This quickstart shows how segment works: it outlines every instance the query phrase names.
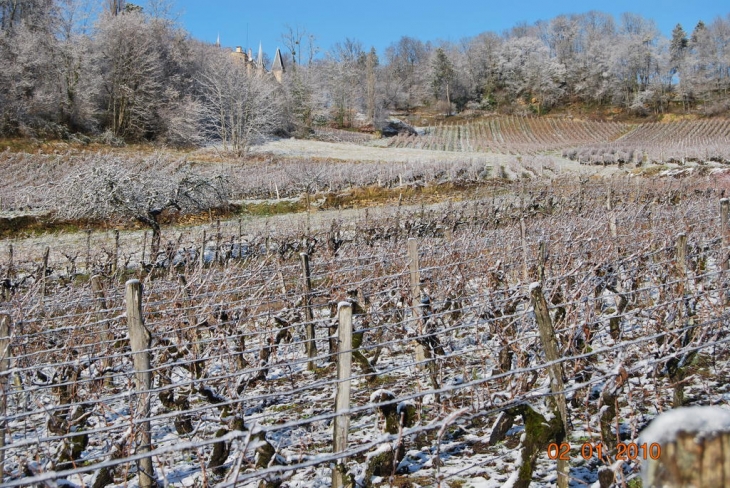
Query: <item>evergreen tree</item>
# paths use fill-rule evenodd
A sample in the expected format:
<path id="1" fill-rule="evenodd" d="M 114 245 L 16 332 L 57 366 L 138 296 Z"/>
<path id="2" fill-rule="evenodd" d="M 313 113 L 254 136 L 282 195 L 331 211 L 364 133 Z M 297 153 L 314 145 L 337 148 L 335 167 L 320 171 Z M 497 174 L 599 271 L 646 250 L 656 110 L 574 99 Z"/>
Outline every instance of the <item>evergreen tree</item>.
<path id="1" fill-rule="evenodd" d="M 440 47 L 435 50 L 435 55 L 432 67 L 432 86 L 435 98 L 438 99 L 441 93 L 445 90 L 445 95 L 447 106 L 447 115 L 451 115 L 450 86 L 454 79 L 455 73 L 452 65 L 444 50 Z"/>
<path id="2" fill-rule="evenodd" d="M 679 71 L 680 65 L 685 56 L 689 41 L 685 32 L 681 25 L 682 24 L 677 24 L 672 32 L 672 38 L 670 42 L 670 61 L 671 65 L 670 70 L 673 75 Z"/>

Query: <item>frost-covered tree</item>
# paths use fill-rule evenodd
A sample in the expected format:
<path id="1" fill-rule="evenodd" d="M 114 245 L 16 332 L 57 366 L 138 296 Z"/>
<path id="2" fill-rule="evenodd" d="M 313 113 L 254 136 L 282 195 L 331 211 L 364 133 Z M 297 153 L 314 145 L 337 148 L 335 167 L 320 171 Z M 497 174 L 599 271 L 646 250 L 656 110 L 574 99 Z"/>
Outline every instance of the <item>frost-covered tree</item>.
<path id="1" fill-rule="evenodd" d="M 329 104 L 334 122 L 340 127 L 349 127 L 353 125 L 355 113 L 364 111 L 366 96 L 366 60 L 367 56 L 360 41 L 348 38 L 344 42 L 336 43 L 328 53 L 325 62 L 319 65 L 321 69 L 325 69 L 326 87 L 329 97 Z"/>
<path id="2" fill-rule="evenodd" d="M 102 124 L 116 136 L 128 139 L 141 139 L 158 129 L 155 125 L 159 103 L 162 99 L 164 90 L 162 66 L 159 50 L 154 38 L 151 23 L 142 12 L 134 11 L 115 15 L 104 15 L 99 22 L 95 46 L 97 67 L 100 75 L 100 94 L 103 110 Z"/>
<path id="3" fill-rule="evenodd" d="M 184 214 L 201 212 L 227 204 L 230 191 L 227 177 L 223 175 L 214 176 L 197 174 L 188 170 L 182 162 L 177 165 L 181 168 L 176 171 L 167 171 L 162 168 L 169 162 L 155 157 L 130 164 L 126 161 L 108 159 L 93 165 L 83 165 L 81 170 L 70 174 L 52 189 L 52 205 L 58 217 L 68 219 L 97 219 L 101 220 L 130 219 L 137 221 L 151 229 L 152 233 L 151 248 L 153 258 L 160 249 L 161 230 L 160 219 L 164 212 Z"/>
<path id="4" fill-rule="evenodd" d="M 563 66 L 550 56 L 548 48 L 540 41 L 533 37 L 519 37 L 508 40 L 504 45 L 499 60 L 499 71 L 502 83 L 513 99 L 522 98 L 527 102 L 535 104 L 539 115 L 546 108 L 555 104 L 563 97 L 565 70 Z"/>
<path id="5" fill-rule="evenodd" d="M 386 49 L 386 58 L 387 62 L 386 77 L 389 81 L 385 87 L 386 91 L 385 96 L 393 108 L 403 108 L 408 110 L 421 104 L 429 92 L 427 72 L 429 68 L 428 63 L 430 56 L 431 47 L 422 41 L 411 37 L 404 36 Z"/>
<path id="6" fill-rule="evenodd" d="M 283 116 L 284 101 L 282 88 L 274 79 L 258 72 L 249 70 L 245 65 L 224 52 L 213 50 L 208 52 L 208 60 L 199 77 L 198 81 L 202 95 L 201 105 L 205 133 L 208 139 L 220 141 L 225 151 L 231 151 L 238 156 L 244 156 L 250 145 L 282 128 L 284 123 Z"/>

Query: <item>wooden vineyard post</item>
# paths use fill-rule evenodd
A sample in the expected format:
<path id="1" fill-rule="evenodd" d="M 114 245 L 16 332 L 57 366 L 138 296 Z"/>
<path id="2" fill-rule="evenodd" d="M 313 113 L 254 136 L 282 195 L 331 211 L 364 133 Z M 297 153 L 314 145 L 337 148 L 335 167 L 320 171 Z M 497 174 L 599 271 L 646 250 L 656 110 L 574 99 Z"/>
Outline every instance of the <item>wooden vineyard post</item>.
<path id="1" fill-rule="evenodd" d="M 687 275 L 687 267 L 686 263 L 687 249 L 687 236 L 684 232 L 677 235 L 677 245 L 676 268 L 680 280 L 678 290 L 680 297 L 684 295 Z"/>
<path id="2" fill-rule="evenodd" d="M 528 257 L 528 248 L 526 234 L 526 227 L 525 223 L 524 218 L 520 218 L 520 229 L 521 243 L 523 263 L 523 280 L 526 285 L 529 280 Z"/>
<path id="3" fill-rule="evenodd" d="M 192 347 L 196 360 L 200 358 L 200 346 L 201 338 L 197 327 L 198 321 L 192 302 L 191 292 L 187 280 L 183 274 L 178 274 L 178 281 L 183 293 L 183 304 L 188 325 L 187 330 L 184 335 L 186 340 L 192 343 Z M 192 364 L 194 372 L 197 378 L 199 372 L 198 367 L 198 362 Z"/>
<path id="4" fill-rule="evenodd" d="M 8 249 L 8 253 L 9 257 L 8 262 L 8 267 L 6 275 L 6 277 L 9 281 L 13 279 L 13 262 L 14 254 L 13 245 L 9 243 Z"/>
<path id="5" fill-rule="evenodd" d="M 317 349 L 315 339 L 315 334 L 314 319 L 311 304 L 311 276 L 309 262 L 309 257 L 307 253 L 300 253 L 302 268 L 304 290 L 303 297 L 303 304 L 306 323 L 305 327 L 306 341 L 306 353 L 309 360 L 307 365 L 308 371 L 313 371 L 315 367 L 314 359 L 317 355 Z"/>
<path id="6" fill-rule="evenodd" d="M 338 341 L 337 382 L 335 411 L 337 416 L 335 418 L 333 438 L 333 453 L 340 453 L 346 451 L 347 447 L 349 424 L 350 393 L 352 353 L 352 305 L 348 302 L 340 302 L 338 306 Z M 346 480 L 346 468 L 344 458 L 337 461 L 332 473 L 332 488 L 343 488 L 350 485 Z"/>
<path id="7" fill-rule="evenodd" d="M 143 235 L 143 240 L 140 264 L 143 271 L 145 267 L 145 256 L 147 241 L 147 231 L 145 231 Z"/>
<path id="8" fill-rule="evenodd" d="M 419 264 L 418 243 L 416 238 L 408 238 L 408 249 L 410 276 L 410 290 L 414 313 L 414 319 L 417 317 L 415 312 L 420 301 L 420 271 Z M 426 354 L 424 348 L 421 344 L 416 344 L 415 349 L 416 358 L 415 359 L 417 367 L 422 369 L 426 358 Z"/>
<path id="9" fill-rule="evenodd" d="M 134 279 L 126 282 L 125 298 L 127 321 L 135 371 L 136 388 L 138 393 L 139 404 L 138 411 L 138 418 L 143 419 L 139 424 L 139 430 L 137 436 L 137 454 L 143 454 L 151 451 L 151 425 L 148 419 L 150 412 L 151 364 L 149 347 L 151 343 L 151 334 L 143 324 L 142 315 L 142 285 L 139 280 Z M 150 488 L 156 485 L 151 457 L 144 457 L 138 461 L 139 485 L 143 488 Z"/>
<path id="10" fill-rule="evenodd" d="M 220 253 L 222 236 L 220 230 L 220 219 L 216 219 L 216 236 L 215 240 L 216 240 L 214 256 L 213 262 L 218 263 L 221 258 Z"/>
<path id="11" fill-rule="evenodd" d="M 615 214 L 612 211 L 609 215 L 609 229 L 612 239 L 616 240 L 618 237 L 617 223 Z"/>
<path id="12" fill-rule="evenodd" d="M 531 300 L 538 326 L 540 338 L 547 362 L 556 362 L 549 367 L 548 371 L 551 379 L 550 383 L 558 411 L 561 417 L 566 438 L 568 437 L 569 427 L 567 412 L 567 406 L 564 391 L 563 372 L 561 363 L 557 363 L 560 357 L 554 330 L 547 303 L 543 294 L 542 288 L 539 283 L 533 283 L 530 288 Z M 569 466 L 568 461 L 558 460 L 558 487 L 567 488 L 569 480 Z"/>
<path id="13" fill-rule="evenodd" d="M 43 258 L 42 262 L 41 275 L 41 298 L 44 298 L 46 296 L 47 286 L 47 273 L 50 248 L 46 247 Z"/>
<path id="14" fill-rule="evenodd" d="M 110 332 L 108 322 L 101 325 L 105 319 L 105 312 L 107 309 L 101 276 L 95 274 L 91 279 L 91 283 L 92 293 L 94 297 L 96 311 L 96 320 L 100 327 L 102 341 L 104 345 L 101 351 L 108 350 L 113 335 Z M 111 360 L 108 354 L 102 352 L 103 356 L 102 362 L 102 371 L 106 372 L 111 366 Z M 111 385 L 111 377 L 107 377 L 105 372 L 104 375 L 106 384 Z"/>
<path id="15" fill-rule="evenodd" d="M 206 232 L 207 231 L 203 230 L 201 248 L 199 260 L 201 269 L 205 268 L 205 256 L 206 236 Z"/>
<path id="16" fill-rule="evenodd" d="M 7 372 L 10 368 L 10 316 L 6 314 L 0 315 L 0 485 L 3 481 L 5 455 L 5 440 L 7 424 L 7 398 L 9 385 Z"/>
<path id="17" fill-rule="evenodd" d="M 2 287 L 0 298 L 0 300 L 5 301 L 9 301 L 13 276 L 13 247 L 11 243 L 8 247 L 9 255 L 8 266 L 5 278 L 5 282 Z"/>
<path id="18" fill-rule="evenodd" d="M 730 199 L 726 198 L 720 199 L 721 215 L 721 268 L 723 273 L 722 278 L 724 280 L 724 275 L 728 270 L 728 221 L 730 214 Z"/>
<path id="19" fill-rule="evenodd" d="M 541 285 L 544 285 L 545 277 L 545 269 L 546 267 L 548 254 L 546 241 L 541 239 L 539 242 L 539 246 L 538 250 L 539 254 L 538 259 L 538 278 Z"/>
<path id="20" fill-rule="evenodd" d="M 660 486 L 666 488 L 677 488 L 691 486 L 697 488 L 730 486 L 730 412 L 718 406 L 679 407 L 659 415 L 642 433 L 638 441 L 638 447 L 642 461 L 642 485 L 646 487 Z"/>
<path id="21" fill-rule="evenodd" d="M 91 271 L 90 267 L 91 265 L 91 240 L 92 230 L 87 228 L 86 235 L 86 245 L 85 268 L 85 272 L 90 275 Z"/>
<path id="22" fill-rule="evenodd" d="M 408 238 L 408 248 L 410 276 L 411 297 L 417 300 L 420 296 L 420 275 L 419 266 L 418 243 L 416 238 Z"/>
<path id="23" fill-rule="evenodd" d="M 120 250 L 119 239 L 119 230 L 115 230 L 114 233 L 115 244 L 114 253 L 114 259 L 112 265 L 112 274 L 117 274 L 118 272 L 119 248 Z"/>

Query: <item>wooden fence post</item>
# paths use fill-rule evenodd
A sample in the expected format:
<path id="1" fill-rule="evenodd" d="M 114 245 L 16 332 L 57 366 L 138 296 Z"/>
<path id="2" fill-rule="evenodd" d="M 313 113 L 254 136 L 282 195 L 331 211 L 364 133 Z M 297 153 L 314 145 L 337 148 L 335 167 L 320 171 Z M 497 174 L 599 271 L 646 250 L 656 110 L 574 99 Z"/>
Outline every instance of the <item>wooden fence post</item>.
<path id="1" fill-rule="evenodd" d="M 313 314 L 311 304 L 311 276 L 309 262 L 309 257 L 307 253 L 300 253 L 302 267 L 304 291 L 303 296 L 303 304 L 306 323 L 305 327 L 306 341 L 307 339 L 305 350 L 309 361 L 307 367 L 309 371 L 313 371 L 315 367 L 314 359 L 317 355 L 316 340 Z"/>
<path id="2" fill-rule="evenodd" d="M 151 335 L 148 329 L 144 326 L 142 318 L 142 285 L 139 280 L 134 279 L 126 282 L 125 297 L 127 321 L 135 371 L 136 388 L 138 393 L 139 403 L 138 418 L 143 419 L 139 424 L 139 431 L 137 437 L 137 453 L 143 454 L 151 451 L 151 425 L 148 419 L 150 414 L 151 364 L 149 348 L 151 344 Z M 143 488 L 150 488 L 156 485 L 155 477 L 151 457 L 146 457 L 138 461 L 139 485 Z"/>
<path id="3" fill-rule="evenodd" d="M 537 321 L 540 338 L 545 353 L 545 357 L 548 362 L 558 361 L 560 357 L 554 330 L 547 303 L 543 294 L 542 288 L 539 283 L 533 283 L 530 288 L 531 300 Z M 561 417 L 566 438 L 569 431 L 569 425 L 563 378 L 563 371 L 561 363 L 554 363 L 547 369 L 551 378 L 550 383 L 558 411 Z M 569 462 L 558 460 L 558 487 L 567 488 L 569 480 Z"/>
<path id="4" fill-rule="evenodd" d="M 727 486 L 730 479 L 730 412 L 717 406 L 700 406 L 673 409 L 659 415 L 641 434 L 638 444 L 638 451 L 642 457 L 642 484 L 647 487 L 660 486 L 667 488 L 677 488 L 691 486 L 698 488 L 709 488 Z"/>
<path id="5" fill-rule="evenodd" d="M 346 451 L 347 447 L 349 423 L 350 394 L 352 351 L 352 304 L 348 302 L 339 302 L 338 307 L 338 339 L 339 343 L 338 349 L 336 402 L 335 409 L 337 415 L 335 418 L 333 438 L 333 453 L 340 453 Z M 337 461 L 332 472 L 332 488 L 343 488 L 351 485 L 346 479 L 346 468 L 344 458 Z"/>
<path id="6" fill-rule="evenodd" d="M 10 368 L 10 316 L 3 313 L 0 317 L 0 485 L 3 481 L 4 466 L 5 458 L 5 440 L 7 424 L 7 399 L 9 384 L 7 372 Z"/>

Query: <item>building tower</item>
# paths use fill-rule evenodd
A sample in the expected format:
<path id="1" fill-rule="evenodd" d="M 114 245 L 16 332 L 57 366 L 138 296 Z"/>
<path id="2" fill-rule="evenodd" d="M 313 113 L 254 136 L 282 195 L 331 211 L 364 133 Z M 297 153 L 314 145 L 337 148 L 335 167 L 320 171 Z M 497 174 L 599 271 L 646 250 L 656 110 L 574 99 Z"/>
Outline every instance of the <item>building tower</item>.
<path id="1" fill-rule="evenodd" d="M 277 48 L 274 60 L 272 66 L 271 71 L 278 83 L 282 83 L 283 75 L 285 70 L 280 50 L 281 49 Z"/>

